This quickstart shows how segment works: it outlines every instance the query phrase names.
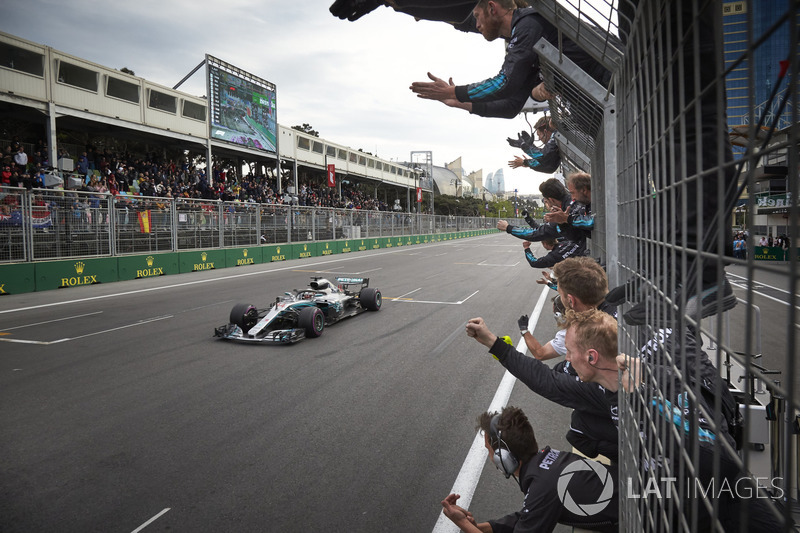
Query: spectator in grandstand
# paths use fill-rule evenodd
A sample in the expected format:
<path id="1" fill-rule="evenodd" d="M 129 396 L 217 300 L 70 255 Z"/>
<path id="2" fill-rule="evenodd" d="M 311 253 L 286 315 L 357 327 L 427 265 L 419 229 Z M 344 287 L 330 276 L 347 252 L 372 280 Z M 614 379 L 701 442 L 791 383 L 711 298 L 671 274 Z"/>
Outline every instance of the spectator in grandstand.
<path id="1" fill-rule="evenodd" d="M 561 159 L 559 149 L 553 134 L 556 130 L 555 125 L 549 117 L 541 117 L 535 125 L 535 130 L 539 140 L 545 146 L 541 150 L 533 144 L 532 137 L 525 131 L 521 132 L 516 139 L 507 138 L 510 145 L 521 149 L 530 158 L 518 157 L 508 163 L 511 168 L 518 168 L 524 166 L 538 172 L 551 174 L 558 169 Z"/>
<path id="2" fill-rule="evenodd" d="M 4 165 L 1 173 L 0 174 L 0 185 L 7 186 L 11 186 L 12 171 L 10 165 Z"/>
<path id="3" fill-rule="evenodd" d="M 482 433 L 490 461 L 508 478 L 513 476 L 525 495 L 522 510 L 495 520 L 478 523 L 470 512 L 457 505 L 460 494 L 449 494 L 442 502 L 443 512 L 462 532 L 551 531 L 559 524 L 597 531 L 618 531 L 618 486 L 616 469 L 589 460 L 575 454 L 546 447 L 539 449 L 532 426 L 522 410 L 508 405 L 499 412 L 484 412 L 478 418 L 478 428 Z"/>
<path id="4" fill-rule="evenodd" d="M 17 167 L 23 172 L 27 171 L 28 161 L 28 157 L 24 150 L 24 147 L 20 144 L 17 149 L 17 151 L 14 155 L 13 159 Z"/>
<path id="5" fill-rule="evenodd" d="M 77 165 L 78 171 L 84 176 L 88 175 L 89 171 L 88 160 L 87 153 L 84 151 L 78 158 Z"/>
<path id="6" fill-rule="evenodd" d="M 501 37 L 507 41 L 506 54 L 502 68 L 496 76 L 478 83 L 456 86 L 451 79 L 446 81 L 428 73 L 430 82 L 413 82 L 410 88 L 419 98 L 437 100 L 451 107 L 459 108 L 480 116 L 491 117 L 512 118 L 519 114 L 534 88 L 542 83 L 538 58 L 533 45 L 542 37 L 556 45 L 561 41 L 564 54 L 605 86 L 610 82 L 610 73 L 574 43 L 565 37 L 533 7 L 518 8 L 514 0 L 480 0 L 474 8 L 465 31 L 476 31 L 482 34 L 486 40 L 493 41 Z"/>

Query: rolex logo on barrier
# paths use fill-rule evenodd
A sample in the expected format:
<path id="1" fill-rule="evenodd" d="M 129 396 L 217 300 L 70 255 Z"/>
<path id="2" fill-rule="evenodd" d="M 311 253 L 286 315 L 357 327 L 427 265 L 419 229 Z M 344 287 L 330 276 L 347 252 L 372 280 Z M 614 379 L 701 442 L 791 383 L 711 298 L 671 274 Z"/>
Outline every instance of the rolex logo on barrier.
<path id="1" fill-rule="evenodd" d="M 153 256 L 149 256 L 144 259 L 148 268 L 136 270 L 136 279 L 164 275 L 163 267 L 154 267 L 155 262 L 155 258 Z"/>
<path id="2" fill-rule="evenodd" d="M 98 282 L 95 275 L 83 275 L 86 267 L 85 262 L 79 261 L 73 265 L 77 276 L 61 278 L 60 288 L 93 284 Z"/>
<path id="3" fill-rule="evenodd" d="M 250 265 L 255 263 L 253 258 L 248 258 L 248 250 L 244 248 L 243 253 L 243 258 L 237 259 L 236 266 Z"/>
<path id="4" fill-rule="evenodd" d="M 330 249 L 329 243 L 326 242 L 325 245 L 325 249 L 321 251 L 323 256 L 331 255 L 333 252 L 334 251 Z"/>
<path id="5" fill-rule="evenodd" d="M 366 248 L 365 241 L 363 240 L 362 239 L 358 248 L 359 251 L 363 251 L 367 249 Z"/>
<path id="6" fill-rule="evenodd" d="M 285 255 L 281 253 L 281 247 L 277 247 L 276 250 L 276 254 L 278 255 L 272 255 L 271 260 L 272 262 L 279 261 L 284 261 L 285 259 Z"/>
<path id="7" fill-rule="evenodd" d="M 375 239 L 372 248 L 375 249 L 379 249 L 380 247 L 380 243 L 379 245 L 378 239 Z"/>
<path id="8" fill-rule="evenodd" d="M 312 254 L 308 249 L 306 244 L 304 244 L 303 248 L 303 252 L 302 252 L 299 254 L 300 258 L 308 258 L 312 256 Z"/>
<path id="9" fill-rule="evenodd" d="M 207 262 L 208 256 L 207 252 L 202 252 L 200 256 L 202 261 L 203 262 L 194 265 L 193 271 L 201 271 L 215 269 L 214 262 Z"/>
<path id="10" fill-rule="evenodd" d="M 351 252 L 351 249 L 349 245 L 349 241 L 345 241 L 344 248 L 343 246 L 342 251 L 343 253 L 347 253 Z"/>

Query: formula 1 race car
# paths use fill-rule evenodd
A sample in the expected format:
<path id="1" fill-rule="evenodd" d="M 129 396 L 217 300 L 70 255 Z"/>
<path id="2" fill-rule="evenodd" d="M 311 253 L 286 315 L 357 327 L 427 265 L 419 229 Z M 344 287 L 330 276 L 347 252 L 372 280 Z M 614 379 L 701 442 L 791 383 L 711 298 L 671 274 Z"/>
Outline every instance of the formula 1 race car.
<path id="1" fill-rule="evenodd" d="M 382 299 L 379 289 L 369 288 L 369 278 L 335 278 L 335 284 L 321 277 L 312 277 L 308 288 L 285 293 L 263 311 L 250 304 L 236 304 L 230 314 L 230 323 L 216 328 L 213 336 L 225 339 L 247 342 L 285 344 L 293 343 L 308 337 L 318 337 L 322 334 L 324 327 L 366 311 L 377 311 L 381 309 Z M 360 286 L 356 291 L 350 288 L 356 286 Z"/>

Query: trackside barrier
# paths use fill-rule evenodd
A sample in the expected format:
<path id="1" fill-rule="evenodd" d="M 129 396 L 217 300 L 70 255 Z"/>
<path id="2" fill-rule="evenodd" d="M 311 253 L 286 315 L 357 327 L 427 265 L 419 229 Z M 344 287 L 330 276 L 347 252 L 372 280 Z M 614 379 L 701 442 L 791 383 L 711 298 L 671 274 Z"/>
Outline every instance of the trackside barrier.
<path id="1" fill-rule="evenodd" d="M 187 251 L 137 254 L 117 257 L 91 258 L 78 258 L 66 260 L 0 264 L 0 296 L 56 289 L 72 289 L 93 284 L 135 280 L 170 275 L 255 265 L 265 263 L 329 256 L 338 254 L 439 242 L 438 235 L 409 235 L 397 237 L 280 244 L 227 248 L 211 248 Z M 441 240 L 461 239 L 496 233 L 494 229 L 475 230 L 441 236 Z"/>

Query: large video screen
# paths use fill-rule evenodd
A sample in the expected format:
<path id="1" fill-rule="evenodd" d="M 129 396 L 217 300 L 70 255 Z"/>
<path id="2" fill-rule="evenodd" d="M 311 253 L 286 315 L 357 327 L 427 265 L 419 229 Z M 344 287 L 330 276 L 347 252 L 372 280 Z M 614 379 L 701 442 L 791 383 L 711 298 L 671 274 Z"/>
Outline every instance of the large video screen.
<path id="1" fill-rule="evenodd" d="M 274 85 L 217 59 L 207 56 L 207 68 L 209 79 L 209 93 L 211 120 L 210 125 L 210 137 L 217 139 L 264 151 L 276 152 L 277 123 L 276 118 L 276 89 Z"/>

